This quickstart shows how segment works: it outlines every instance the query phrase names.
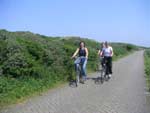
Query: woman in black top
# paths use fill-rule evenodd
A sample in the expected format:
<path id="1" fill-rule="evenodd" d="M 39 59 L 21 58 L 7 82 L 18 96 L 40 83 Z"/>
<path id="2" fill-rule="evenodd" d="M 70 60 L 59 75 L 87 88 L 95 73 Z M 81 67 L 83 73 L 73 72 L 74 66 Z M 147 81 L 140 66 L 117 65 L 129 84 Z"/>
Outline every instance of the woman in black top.
<path id="1" fill-rule="evenodd" d="M 82 40 L 79 45 L 79 49 L 78 47 L 72 57 L 73 58 L 78 54 L 79 57 L 76 59 L 74 63 L 75 63 L 75 69 L 77 69 L 77 67 L 79 64 L 80 63 L 84 64 L 82 66 L 82 70 L 83 72 L 82 73 L 84 81 L 86 78 L 86 67 L 88 56 L 88 50 L 85 46 L 85 44 Z"/>

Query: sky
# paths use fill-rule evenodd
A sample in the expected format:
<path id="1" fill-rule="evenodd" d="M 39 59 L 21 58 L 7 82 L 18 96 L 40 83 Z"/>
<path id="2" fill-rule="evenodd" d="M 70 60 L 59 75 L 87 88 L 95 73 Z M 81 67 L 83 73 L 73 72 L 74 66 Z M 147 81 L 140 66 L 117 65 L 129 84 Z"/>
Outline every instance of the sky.
<path id="1" fill-rule="evenodd" d="M 9 31 L 28 31 L 48 36 L 78 36 L 93 39 L 97 41 L 120 42 L 130 43 L 143 46 L 150 47 L 150 0 L 0 0 L 0 29 L 5 29 Z"/>

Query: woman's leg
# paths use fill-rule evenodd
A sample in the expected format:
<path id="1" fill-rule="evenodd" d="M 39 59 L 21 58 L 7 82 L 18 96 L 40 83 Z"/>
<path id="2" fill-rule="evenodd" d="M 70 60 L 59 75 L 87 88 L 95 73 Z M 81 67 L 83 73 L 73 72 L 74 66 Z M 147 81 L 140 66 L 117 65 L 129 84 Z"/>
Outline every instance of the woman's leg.
<path id="1" fill-rule="evenodd" d="M 112 57 L 109 57 L 109 74 L 112 74 Z"/>
<path id="2" fill-rule="evenodd" d="M 108 57 L 104 57 L 104 60 L 106 68 L 106 75 L 110 74 L 109 73 L 109 68 Z"/>
<path id="3" fill-rule="evenodd" d="M 82 66 L 82 70 L 83 78 L 86 79 L 86 75 L 87 77 L 86 72 L 86 68 L 87 60 L 86 57 Z"/>
<path id="4" fill-rule="evenodd" d="M 110 78 L 112 74 L 112 57 L 108 57 L 108 74 Z"/>

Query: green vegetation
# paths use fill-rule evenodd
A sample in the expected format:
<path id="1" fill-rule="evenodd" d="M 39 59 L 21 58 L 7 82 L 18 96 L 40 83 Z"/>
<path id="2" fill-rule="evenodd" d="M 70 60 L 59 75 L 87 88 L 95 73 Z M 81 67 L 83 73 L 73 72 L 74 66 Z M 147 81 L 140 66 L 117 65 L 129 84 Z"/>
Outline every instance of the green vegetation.
<path id="1" fill-rule="evenodd" d="M 130 53 L 136 50 L 138 50 L 138 47 L 132 44 L 118 43 L 111 43 L 112 46 L 114 51 L 114 60 L 115 60 L 129 54 Z"/>
<path id="2" fill-rule="evenodd" d="M 147 86 L 149 89 L 150 92 L 150 49 L 146 49 L 148 50 L 145 50 L 145 55 L 144 53 L 145 61 L 145 70 L 146 76 Z"/>
<path id="3" fill-rule="evenodd" d="M 5 30 L 0 30 L 0 106 L 2 106 L 10 104 L 15 103 L 33 95 L 44 91 L 55 86 L 65 82 L 73 78 L 74 74 L 74 69 L 73 62 L 70 58 L 78 46 L 81 40 L 85 42 L 89 50 L 89 57 L 87 66 L 88 70 L 92 71 L 96 71 L 98 57 L 97 56 L 97 49 L 100 44 L 93 40 L 87 39 L 83 39 L 79 37 L 49 37 L 37 34 L 34 34 L 30 32 L 9 32 Z M 114 50 L 114 59 L 119 58 L 138 48 L 133 45 L 129 44 L 117 43 L 112 43 Z"/>

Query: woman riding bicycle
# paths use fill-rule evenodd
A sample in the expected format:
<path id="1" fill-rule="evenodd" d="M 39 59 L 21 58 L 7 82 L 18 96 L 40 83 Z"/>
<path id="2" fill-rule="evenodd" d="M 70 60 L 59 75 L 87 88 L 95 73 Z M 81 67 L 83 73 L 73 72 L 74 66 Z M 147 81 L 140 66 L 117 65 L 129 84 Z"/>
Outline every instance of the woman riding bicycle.
<path id="1" fill-rule="evenodd" d="M 107 44 L 109 43 L 107 42 L 105 42 L 105 48 L 103 48 L 102 53 L 104 56 L 104 62 L 105 62 L 107 67 L 106 74 L 109 75 L 109 79 L 111 77 L 112 73 L 112 62 L 113 50 L 111 46 Z"/>
<path id="2" fill-rule="evenodd" d="M 82 78 L 84 82 L 86 79 L 86 75 L 87 77 L 86 72 L 86 67 L 88 56 L 88 50 L 85 46 L 85 44 L 82 40 L 79 44 L 79 49 L 78 47 L 72 57 L 72 58 L 76 58 L 74 57 L 78 54 L 79 57 L 75 60 L 74 65 L 75 63 L 75 70 L 77 71 L 79 64 L 82 63 L 82 68 L 81 66 L 82 70 L 81 68 L 82 72 Z"/>

